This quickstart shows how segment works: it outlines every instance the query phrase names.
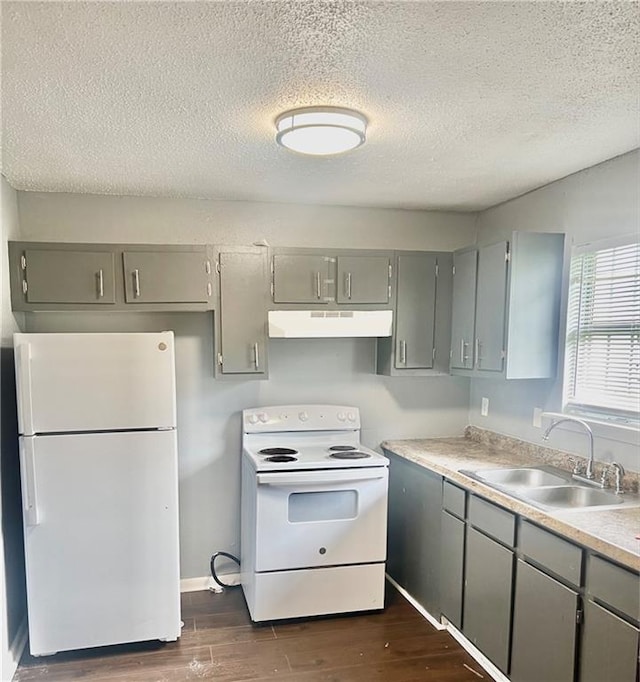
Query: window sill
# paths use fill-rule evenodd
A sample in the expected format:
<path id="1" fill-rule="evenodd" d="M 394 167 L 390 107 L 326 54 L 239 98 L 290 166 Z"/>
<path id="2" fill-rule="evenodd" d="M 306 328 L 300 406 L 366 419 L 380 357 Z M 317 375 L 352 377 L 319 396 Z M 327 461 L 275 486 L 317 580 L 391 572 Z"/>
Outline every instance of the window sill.
<path id="1" fill-rule="evenodd" d="M 544 411 L 541 418 L 549 420 L 549 425 L 553 420 L 566 419 L 579 419 L 587 423 L 591 428 L 595 437 L 630 444 L 638 444 L 640 440 L 640 424 L 626 423 L 617 423 L 594 417 L 591 415 L 574 412 L 548 412 Z M 566 422 L 566 431 L 577 431 L 581 428 L 575 425 L 571 426 L 571 422 Z M 564 428 L 564 424 L 558 428 Z"/>

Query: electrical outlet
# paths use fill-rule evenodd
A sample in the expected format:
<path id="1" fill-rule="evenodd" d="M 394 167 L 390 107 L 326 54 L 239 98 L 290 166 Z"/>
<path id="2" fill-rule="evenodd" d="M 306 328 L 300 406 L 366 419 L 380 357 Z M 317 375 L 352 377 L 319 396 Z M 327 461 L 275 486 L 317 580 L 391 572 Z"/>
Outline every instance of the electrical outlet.
<path id="1" fill-rule="evenodd" d="M 537 407 L 533 409 L 533 427 L 538 428 L 542 428 L 542 418 L 543 410 Z"/>
<path id="2" fill-rule="evenodd" d="M 485 397 L 484 396 L 481 400 L 481 416 L 488 416 L 489 408 L 489 399 Z"/>

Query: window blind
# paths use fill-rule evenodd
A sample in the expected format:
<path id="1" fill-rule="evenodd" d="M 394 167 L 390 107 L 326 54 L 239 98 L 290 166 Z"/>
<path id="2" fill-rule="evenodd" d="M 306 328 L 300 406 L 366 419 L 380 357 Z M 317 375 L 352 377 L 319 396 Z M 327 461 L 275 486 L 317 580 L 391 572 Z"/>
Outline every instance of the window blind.
<path id="1" fill-rule="evenodd" d="M 578 254 L 571 261 L 566 356 L 565 397 L 566 407 L 621 418 L 638 419 L 640 408 L 640 244 L 635 243 Z"/>

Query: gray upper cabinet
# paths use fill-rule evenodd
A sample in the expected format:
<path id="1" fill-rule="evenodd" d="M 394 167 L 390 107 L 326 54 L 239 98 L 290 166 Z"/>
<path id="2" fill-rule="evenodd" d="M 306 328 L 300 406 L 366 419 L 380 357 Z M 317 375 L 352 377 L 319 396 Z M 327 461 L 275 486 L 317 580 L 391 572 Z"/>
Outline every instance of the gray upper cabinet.
<path id="1" fill-rule="evenodd" d="M 577 634 L 578 593 L 519 559 L 517 563 L 514 603 L 511 672 L 510 679 L 514 682 L 539 682 L 546 680 L 554 682 L 573 682 L 575 674 L 575 657 Z"/>
<path id="2" fill-rule="evenodd" d="M 223 250 L 218 253 L 217 266 L 219 273 L 219 295 L 220 299 L 216 319 L 217 372 L 218 376 L 233 375 L 244 375 L 248 378 L 259 378 L 263 379 L 268 377 L 267 355 L 267 314 L 268 256 L 265 248 L 238 247 Z"/>
<path id="3" fill-rule="evenodd" d="M 334 250 L 288 247 L 274 249 L 271 266 L 272 278 L 271 290 L 272 296 L 272 306 L 278 309 L 296 309 L 320 306 L 327 309 L 387 309 L 393 306 L 392 266 L 393 252 L 364 250 Z"/>
<path id="4" fill-rule="evenodd" d="M 394 325 L 392 337 L 379 339 L 377 345 L 377 373 L 396 376 L 409 375 L 423 375 L 448 373 L 448 354 L 450 342 L 451 272 L 452 253 L 411 252 L 398 252 L 395 259 L 396 293 Z"/>
<path id="5" fill-rule="evenodd" d="M 36 245 L 10 243 L 10 258 L 12 281 L 12 302 L 14 310 L 46 309 L 50 306 L 60 304 L 67 306 L 80 305 L 112 305 L 116 302 L 115 283 L 115 257 L 113 251 L 107 250 L 53 249 Z"/>
<path id="6" fill-rule="evenodd" d="M 207 304 L 212 300 L 211 263 L 207 255 L 206 246 L 192 250 L 185 250 L 178 248 L 167 250 L 146 250 L 124 251 L 123 258 L 125 289 L 125 299 L 127 303 L 194 303 Z"/>
<path id="7" fill-rule="evenodd" d="M 505 325 L 508 245 L 506 241 L 479 249 L 478 258 L 475 322 L 475 362 L 478 370 L 502 372 L 506 353 L 504 341 Z"/>
<path id="8" fill-rule="evenodd" d="M 353 255 L 355 256 L 338 256 L 337 265 L 336 299 L 338 303 L 363 304 L 388 304 L 391 296 L 391 260 L 386 256 Z"/>
<path id="9" fill-rule="evenodd" d="M 205 245 L 141 245 L 10 242 L 9 247 L 12 307 L 17 311 L 110 310 L 141 310 L 194 311 L 212 309 L 214 299 L 211 248 Z"/>
<path id="10" fill-rule="evenodd" d="M 453 285 L 452 308 L 451 337 L 451 369 L 473 369 L 473 352 L 475 321 L 475 308 L 478 253 L 476 249 L 454 252 L 453 259 Z"/>
<path id="11" fill-rule="evenodd" d="M 321 304 L 333 300 L 333 288 L 329 291 L 330 270 L 333 266 L 331 258 L 323 255 L 303 254 L 275 254 L 273 258 L 273 302 L 278 303 L 306 303 Z"/>
<path id="12" fill-rule="evenodd" d="M 466 249 L 454 254 L 454 274 L 451 347 L 451 373 L 511 379 L 546 378 L 555 376 L 556 366 L 565 235 L 553 233 L 513 232 L 510 240 L 474 249 Z"/>

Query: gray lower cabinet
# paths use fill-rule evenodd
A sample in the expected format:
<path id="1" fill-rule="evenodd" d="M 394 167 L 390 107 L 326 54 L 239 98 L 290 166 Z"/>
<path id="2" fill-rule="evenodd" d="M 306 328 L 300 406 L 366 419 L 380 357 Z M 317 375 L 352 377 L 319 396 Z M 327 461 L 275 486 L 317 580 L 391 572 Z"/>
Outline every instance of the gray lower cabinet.
<path id="1" fill-rule="evenodd" d="M 464 592 L 463 622 L 462 631 L 467 638 L 504 673 L 508 673 L 512 598 L 512 586 L 514 554 L 512 550 L 505 547 L 471 527 L 467 525 L 466 536 L 465 579 Z"/>
<path id="2" fill-rule="evenodd" d="M 51 248 L 25 244 L 10 243 L 10 260 L 12 276 L 12 305 L 14 310 L 29 310 L 40 304 L 50 305 L 54 304 L 71 305 L 75 304 L 112 305 L 116 302 L 115 277 L 115 253 L 108 248 L 104 250 L 86 250 L 71 248 Z"/>
<path id="3" fill-rule="evenodd" d="M 573 682 L 575 674 L 575 657 L 577 634 L 578 593 L 519 559 L 516 570 L 513 616 L 512 651 L 510 679 L 514 682 Z M 599 682 L 605 681 L 598 677 Z"/>
<path id="4" fill-rule="evenodd" d="M 333 300 L 333 286 L 329 289 L 330 274 L 334 266 L 330 257 L 318 254 L 274 254 L 273 259 L 273 303 L 307 303 L 320 304 Z"/>
<path id="5" fill-rule="evenodd" d="M 217 268 L 219 272 L 219 303 L 216 321 L 217 375 L 245 375 L 252 378 L 268 378 L 267 359 L 267 306 L 268 260 L 266 250 L 261 248 L 239 248 L 220 251 L 217 255 Z"/>
<path id="6" fill-rule="evenodd" d="M 211 263 L 208 257 L 206 247 L 191 249 L 176 248 L 157 250 L 156 249 L 124 251 L 123 261 L 126 302 L 130 304 L 157 303 L 189 303 L 212 304 Z"/>
<path id="7" fill-rule="evenodd" d="M 355 304 L 389 304 L 391 295 L 391 287 L 390 283 L 391 273 L 391 259 L 387 256 L 360 255 L 338 256 L 336 272 L 336 303 Z"/>
<path id="8" fill-rule="evenodd" d="M 627 622 L 603 607 L 588 599 L 584 606 L 584 618 L 579 681 L 584 682 L 636 682 L 638 673 L 639 632 L 638 627 Z"/>
<path id="9" fill-rule="evenodd" d="M 389 491 L 388 550 L 387 570 L 390 576 L 425 608 L 431 613 L 439 614 L 439 591 L 442 483 L 441 477 L 421 467 L 390 454 Z"/>
<path id="10" fill-rule="evenodd" d="M 441 519 L 441 560 L 440 583 L 440 612 L 458 629 L 462 629 L 462 618 L 464 565 L 465 522 L 443 509 Z"/>

